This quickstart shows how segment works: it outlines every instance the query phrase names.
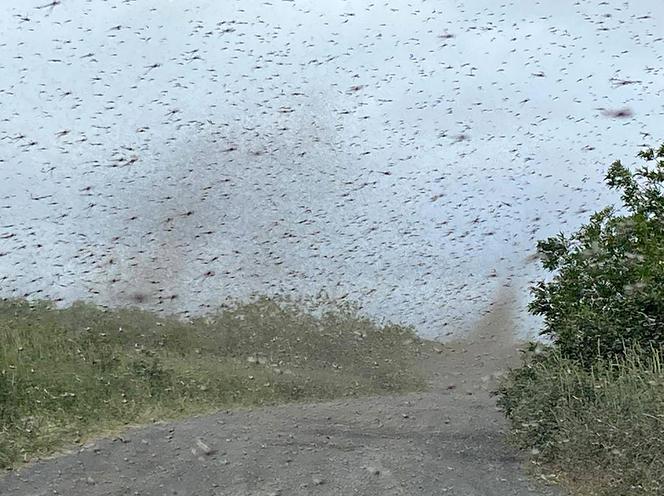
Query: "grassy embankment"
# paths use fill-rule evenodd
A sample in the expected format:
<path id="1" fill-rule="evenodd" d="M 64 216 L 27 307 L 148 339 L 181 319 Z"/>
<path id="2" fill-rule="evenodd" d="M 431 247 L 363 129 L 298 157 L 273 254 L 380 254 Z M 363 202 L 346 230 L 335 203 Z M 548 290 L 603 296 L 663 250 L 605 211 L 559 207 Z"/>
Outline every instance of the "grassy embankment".
<path id="1" fill-rule="evenodd" d="M 589 369 L 571 360 L 562 358 L 559 352 L 550 350 L 535 355 L 531 350 L 526 358 L 524 367 L 512 371 L 503 381 L 499 403 L 510 420 L 512 441 L 519 447 L 528 451 L 537 475 L 564 483 L 574 494 L 614 496 L 664 494 L 664 374 L 662 350 L 629 351 L 623 359 L 600 359 Z"/>
<path id="2" fill-rule="evenodd" d="M 513 370 L 502 383 L 499 402 L 511 423 L 512 437 L 517 446 L 529 450 L 542 475 L 548 473 L 564 482 L 575 494 L 616 496 L 629 495 L 664 495 L 664 372 L 662 368 L 664 353 L 664 148 L 663 144 L 656 148 L 648 147 L 636 154 L 643 161 L 636 167 L 627 167 L 616 159 L 608 169 L 605 179 L 608 188 L 620 192 L 620 205 L 610 205 L 592 214 L 587 223 L 570 235 L 561 232 L 537 243 L 538 258 L 551 277 L 537 282 L 532 288 L 531 312 L 544 318 L 541 334 L 550 338 L 551 345 L 536 352 L 538 346 L 532 345 L 521 368 Z"/>
<path id="3" fill-rule="evenodd" d="M 232 305 L 214 315 L 186 322 L 134 309 L 106 310 L 82 303 L 58 310 L 46 302 L 31 303 L 24 300 L 0 300 L 0 467 L 9 468 L 35 457 L 44 456 L 71 444 L 133 424 L 206 412 L 229 407 L 268 405 L 279 403 L 414 390 L 424 387 L 425 382 L 413 368 L 421 344 L 411 328 L 397 325 L 380 325 L 360 316 L 349 306 L 338 307 L 316 317 L 291 302 L 260 298 L 248 303 Z"/>

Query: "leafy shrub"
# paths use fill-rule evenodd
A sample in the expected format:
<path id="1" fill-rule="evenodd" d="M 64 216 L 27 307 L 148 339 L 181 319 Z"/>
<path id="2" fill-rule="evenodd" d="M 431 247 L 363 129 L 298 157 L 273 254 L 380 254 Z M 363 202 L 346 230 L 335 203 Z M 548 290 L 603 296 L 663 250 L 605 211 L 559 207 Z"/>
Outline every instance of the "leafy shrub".
<path id="1" fill-rule="evenodd" d="M 610 360 L 597 360 L 590 368 L 582 366 L 577 361 L 566 358 L 556 349 L 548 349 L 544 353 L 534 354 L 532 346 L 526 355 L 523 367 L 511 371 L 502 381 L 498 403 L 508 416 L 511 426 L 510 439 L 520 448 L 529 450 L 537 464 L 546 463 L 548 467 L 562 474 L 567 482 L 579 489 L 581 494 L 614 495 L 664 495 L 664 371 L 661 350 L 628 349 L 621 358 Z"/>
<path id="2" fill-rule="evenodd" d="M 562 234 L 537 243 L 544 269 L 558 272 L 550 282 L 539 282 L 533 289 L 534 298 L 529 307 L 532 313 L 544 316 L 545 322 L 542 334 L 551 337 L 564 357 L 580 359 L 588 365 L 598 356 L 621 356 L 626 347 L 637 345 L 645 347 L 664 345 L 664 144 L 657 150 L 649 148 L 638 154 L 647 163 L 632 172 L 619 161 L 614 162 L 607 173 L 606 182 L 610 188 L 620 190 L 623 207 L 620 211 L 612 207 L 608 207 L 594 214 L 586 225 L 569 237 Z"/>
<path id="3" fill-rule="evenodd" d="M 522 366 L 510 371 L 500 383 L 498 404 L 511 423 L 510 437 L 515 445 L 531 452 L 533 461 L 552 469 L 584 494 L 621 495 L 664 495 L 664 373 L 661 360 L 664 345 L 664 144 L 657 150 L 649 148 L 638 154 L 647 163 L 632 172 L 618 161 L 612 164 L 606 176 L 607 186 L 621 192 L 622 208 L 608 207 L 592 215 L 589 222 L 570 237 L 560 234 L 537 243 L 544 268 L 556 273 L 549 282 L 539 282 L 534 288 L 530 311 L 545 318 L 542 334 L 552 339 L 552 345 L 531 344 L 525 354 Z"/>

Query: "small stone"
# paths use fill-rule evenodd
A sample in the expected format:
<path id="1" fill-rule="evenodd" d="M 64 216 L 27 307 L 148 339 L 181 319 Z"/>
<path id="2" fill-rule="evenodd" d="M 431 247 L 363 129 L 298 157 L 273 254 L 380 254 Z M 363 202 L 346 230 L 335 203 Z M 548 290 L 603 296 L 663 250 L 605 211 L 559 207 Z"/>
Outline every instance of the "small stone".
<path id="1" fill-rule="evenodd" d="M 324 484 L 325 481 L 323 479 L 319 478 L 313 478 L 312 483 L 317 486 Z"/>

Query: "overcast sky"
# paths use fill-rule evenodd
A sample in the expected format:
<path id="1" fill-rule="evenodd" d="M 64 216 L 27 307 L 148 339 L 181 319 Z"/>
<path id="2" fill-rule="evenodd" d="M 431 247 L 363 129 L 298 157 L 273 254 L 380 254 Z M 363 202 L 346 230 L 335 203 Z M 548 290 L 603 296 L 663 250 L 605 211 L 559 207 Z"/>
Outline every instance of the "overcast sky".
<path id="1" fill-rule="evenodd" d="M 625 2 L 392 0 L 388 2 L 276 0 L 270 1 L 67 0 L 48 8 L 49 0 L 1 3 L 0 9 L 0 290 L 3 296 L 51 297 L 67 302 L 81 298 L 109 305 L 140 304 L 170 312 L 206 313 L 228 298 L 258 293 L 314 294 L 320 291 L 358 301 L 369 314 L 413 324 L 427 337 L 466 331 L 491 302 L 499 286 L 512 284 L 522 312 L 529 284 L 541 274 L 528 258 L 540 238 L 577 228 L 591 212 L 616 200 L 601 183 L 607 168 L 615 158 L 632 165 L 642 145 L 664 142 L 664 4 L 659 0 Z M 524 320 L 520 333 L 532 332 L 532 320 Z M 622 118 L 609 115 L 627 108 Z"/>

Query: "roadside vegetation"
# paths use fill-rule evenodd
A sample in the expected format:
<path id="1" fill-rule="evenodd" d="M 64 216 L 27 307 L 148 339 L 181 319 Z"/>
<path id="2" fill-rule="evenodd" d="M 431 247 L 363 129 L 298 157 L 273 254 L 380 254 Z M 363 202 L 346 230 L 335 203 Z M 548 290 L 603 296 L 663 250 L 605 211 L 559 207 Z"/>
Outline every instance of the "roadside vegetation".
<path id="1" fill-rule="evenodd" d="M 316 315 L 291 300 L 261 297 L 248 302 L 230 305 L 213 315 L 186 321 L 134 309 L 107 310 L 81 302 L 60 310 L 47 301 L 0 300 L 0 467 L 10 468 L 33 458 L 44 456 L 73 443 L 84 442 L 86 438 L 120 429 L 128 424 L 143 423 L 233 407 L 269 405 L 288 402 L 407 391 L 423 388 L 425 383 L 414 367 L 421 344 L 412 328 L 390 324 L 380 325 L 360 315 L 352 304 L 334 305 Z"/>
<path id="2" fill-rule="evenodd" d="M 664 495 L 664 344 L 664 148 L 664 144 L 658 149 L 646 149 L 638 154 L 645 164 L 632 171 L 616 160 L 606 175 L 607 186 L 621 192 L 622 207 L 609 207 L 594 214 L 588 223 L 570 237 L 563 234 L 537 243 L 543 267 L 552 272 L 552 277 L 535 285 L 530 311 L 544 317 L 543 335 L 549 338 L 549 345 L 531 343 L 524 352 L 523 365 L 507 374 L 498 390 L 499 404 L 510 421 L 512 442 L 529 453 L 541 476 L 561 480 L 578 495 Z"/>

